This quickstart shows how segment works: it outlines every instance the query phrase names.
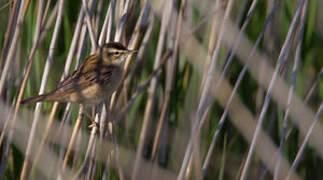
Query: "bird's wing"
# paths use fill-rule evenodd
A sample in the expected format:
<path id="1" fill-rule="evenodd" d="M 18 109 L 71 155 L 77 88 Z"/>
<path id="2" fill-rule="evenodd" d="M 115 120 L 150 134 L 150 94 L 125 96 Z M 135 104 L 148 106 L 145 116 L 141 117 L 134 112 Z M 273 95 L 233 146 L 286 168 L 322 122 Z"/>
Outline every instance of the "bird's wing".
<path id="1" fill-rule="evenodd" d="M 72 89 L 71 87 L 78 82 L 81 77 L 81 74 L 86 74 L 92 71 L 96 66 L 96 65 L 92 63 L 95 62 L 96 59 L 98 55 L 96 54 L 92 54 L 94 55 L 91 55 L 83 61 L 80 65 L 72 74 L 68 76 L 62 81 L 57 85 L 56 89 L 53 90 L 53 92 L 58 92 L 71 91 Z M 91 64 L 93 65 L 88 65 Z"/>
<path id="2" fill-rule="evenodd" d="M 111 78 L 113 69 L 117 67 L 110 65 L 108 66 L 104 66 L 91 69 L 85 72 L 75 71 L 72 75 L 68 76 L 65 80 L 60 83 L 54 91 L 59 92 L 70 93 L 78 91 L 81 91 L 86 88 L 96 83 L 98 83 L 102 85 L 107 84 L 108 84 Z"/>

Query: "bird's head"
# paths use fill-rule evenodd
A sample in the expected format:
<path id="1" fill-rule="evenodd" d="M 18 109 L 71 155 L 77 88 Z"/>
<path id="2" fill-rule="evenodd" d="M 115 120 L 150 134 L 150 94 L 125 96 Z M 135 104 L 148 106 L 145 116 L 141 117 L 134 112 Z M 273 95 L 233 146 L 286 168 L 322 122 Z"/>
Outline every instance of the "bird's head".
<path id="1" fill-rule="evenodd" d="M 101 48 L 103 61 L 107 63 L 110 63 L 118 65 L 123 63 L 128 55 L 129 55 L 138 51 L 128 49 L 123 45 L 121 43 L 115 42 L 110 42 L 106 44 L 104 44 Z"/>

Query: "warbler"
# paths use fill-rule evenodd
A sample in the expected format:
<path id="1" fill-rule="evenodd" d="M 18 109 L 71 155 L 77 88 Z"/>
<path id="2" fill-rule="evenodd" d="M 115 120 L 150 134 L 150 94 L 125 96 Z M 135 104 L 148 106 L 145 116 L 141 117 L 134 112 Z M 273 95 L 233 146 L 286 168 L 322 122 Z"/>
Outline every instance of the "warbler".
<path id="1" fill-rule="evenodd" d="M 21 104 L 28 104 L 43 101 L 72 102 L 84 105 L 94 105 L 98 104 L 111 96 L 121 83 L 123 74 L 123 65 L 128 55 L 137 52 L 134 50 L 130 50 L 120 43 L 116 42 L 110 42 L 99 47 L 97 51 L 84 60 L 80 66 L 70 75 L 58 84 L 56 88 L 50 92 L 33 97 L 22 100 Z"/>

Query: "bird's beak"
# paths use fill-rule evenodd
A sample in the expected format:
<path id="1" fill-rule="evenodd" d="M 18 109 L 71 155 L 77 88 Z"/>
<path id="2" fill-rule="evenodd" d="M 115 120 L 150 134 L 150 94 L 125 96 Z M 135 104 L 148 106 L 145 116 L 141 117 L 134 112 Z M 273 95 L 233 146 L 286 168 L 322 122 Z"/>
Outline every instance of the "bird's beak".
<path id="1" fill-rule="evenodd" d="M 128 50 L 128 54 L 133 54 L 139 52 L 136 50 Z"/>

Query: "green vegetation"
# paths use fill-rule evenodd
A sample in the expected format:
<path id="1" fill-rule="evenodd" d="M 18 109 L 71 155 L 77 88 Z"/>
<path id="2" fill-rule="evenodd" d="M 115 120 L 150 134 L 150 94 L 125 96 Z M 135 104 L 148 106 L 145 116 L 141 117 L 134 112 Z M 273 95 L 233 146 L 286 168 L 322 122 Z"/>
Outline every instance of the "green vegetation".
<path id="1" fill-rule="evenodd" d="M 0 74 L 0 95 L 1 139 L 0 177 L 6 179 L 32 179 L 60 177 L 67 179 L 76 177 L 90 179 L 238 179 L 286 179 L 320 179 L 323 170 L 322 115 L 323 83 L 321 79 L 323 72 L 323 26 L 322 1 L 314 0 L 258 1 L 254 7 L 255 0 L 162 1 L 88 0 L 86 11 L 81 1 L 20 0 L 14 1 L 2 0 L 0 4 Z M 80 62 L 95 51 L 94 47 L 102 45 L 107 39 L 123 43 L 130 49 L 138 50 L 137 55 L 127 59 L 125 78 L 115 97 L 96 107 L 86 107 L 85 111 L 90 113 L 100 126 L 89 128 L 91 120 L 83 114 L 79 114 L 80 106 L 76 104 L 45 102 L 38 105 L 20 105 L 21 100 L 39 94 L 41 85 L 46 93 L 56 87 L 64 73 L 71 74 Z M 95 38 L 95 44 L 90 40 L 91 35 Z"/>

